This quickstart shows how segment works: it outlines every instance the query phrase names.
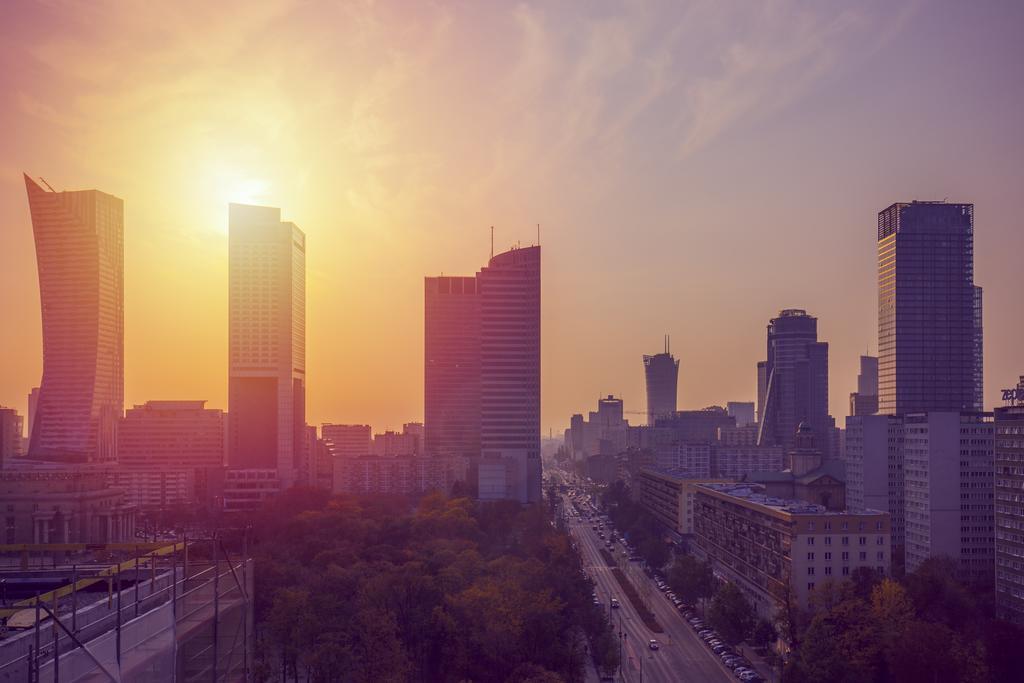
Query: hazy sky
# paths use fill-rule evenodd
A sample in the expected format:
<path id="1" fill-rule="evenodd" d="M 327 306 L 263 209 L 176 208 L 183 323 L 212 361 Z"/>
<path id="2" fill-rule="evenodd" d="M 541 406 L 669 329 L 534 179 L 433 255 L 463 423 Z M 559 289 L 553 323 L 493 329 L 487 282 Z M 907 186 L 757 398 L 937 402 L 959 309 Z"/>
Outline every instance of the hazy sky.
<path id="1" fill-rule="evenodd" d="M 1021 196 L 1024 158 L 1024 3 L 1012 2 L 547 2 L 316 2 L 301 0 L 140 3 L 105 0 L 0 3 L 0 403 L 26 410 L 26 394 L 41 378 L 41 336 L 35 256 L 22 170 L 60 189 L 98 188 L 125 199 L 126 402 L 199 397 L 227 407 L 227 202 L 273 204 L 308 237 L 308 421 L 370 422 L 379 430 L 422 417 L 423 275 L 474 273 L 487 259 L 491 224 L 499 247 L 533 241 L 539 221 L 543 248 L 543 427 L 557 430 L 607 392 L 624 396 L 627 410 L 644 411 L 641 354 L 660 351 L 666 332 L 679 359 L 681 408 L 754 399 L 767 321 L 782 308 L 800 307 L 819 317 L 819 337 L 830 342 L 831 411 L 842 421 L 861 352 L 877 349 L 875 227 L 877 211 L 896 201 L 945 198 L 976 203 L 976 282 L 985 288 L 985 373 L 987 406 L 1024 371 Z"/>

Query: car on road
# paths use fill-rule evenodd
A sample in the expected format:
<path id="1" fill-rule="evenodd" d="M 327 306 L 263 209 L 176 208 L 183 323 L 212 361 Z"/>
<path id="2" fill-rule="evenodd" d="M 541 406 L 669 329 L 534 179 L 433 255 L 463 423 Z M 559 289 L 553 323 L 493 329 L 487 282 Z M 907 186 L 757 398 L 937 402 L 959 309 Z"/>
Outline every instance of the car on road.
<path id="1" fill-rule="evenodd" d="M 652 638 L 649 642 L 649 649 L 653 650 L 657 650 L 661 647 L 660 646 L 657 640 L 653 639 Z"/>
<path id="2" fill-rule="evenodd" d="M 611 603 L 611 608 L 619 608 L 620 606 L 618 599 L 613 597 L 611 600 L 610 605 Z"/>

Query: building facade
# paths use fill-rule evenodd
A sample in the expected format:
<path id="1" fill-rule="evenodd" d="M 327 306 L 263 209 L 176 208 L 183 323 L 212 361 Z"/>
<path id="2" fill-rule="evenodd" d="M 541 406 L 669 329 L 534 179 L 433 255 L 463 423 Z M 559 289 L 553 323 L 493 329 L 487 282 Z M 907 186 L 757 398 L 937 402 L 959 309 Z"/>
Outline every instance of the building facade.
<path id="1" fill-rule="evenodd" d="M 143 510 L 154 510 L 196 504 L 206 496 L 200 488 L 208 478 L 207 470 L 218 470 L 224 467 L 226 437 L 225 416 L 222 410 L 206 408 L 203 400 L 180 401 L 151 401 L 128 410 L 120 422 L 118 438 L 118 466 L 112 470 L 112 484 L 125 490 L 129 500 Z"/>
<path id="2" fill-rule="evenodd" d="M 877 236 L 878 258 L 878 284 L 879 413 L 899 415 L 933 411 L 981 411 L 982 328 L 981 323 L 981 290 L 974 285 L 973 237 L 974 231 L 973 204 L 918 201 L 892 204 L 878 214 Z"/>
<path id="3" fill-rule="evenodd" d="M 850 395 L 850 415 L 856 416 L 877 414 L 879 405 L 878 394 L 878 357 L 866 356 L 860 356 L 860 370 L 857 380 L 857 391 Z"/>
<path id="4" fill-rule="evenodd" d="M 846 425 L 846 501 L 848 509 L 855 512 L 867 509 L 874 509 L 889 512 L 891 520 L 892 554 L 894 565 L 902 567 L 904 560 L 904 464 L 903 421 L 900 417 L 880 415 L 847 416 Z"/>
<path id="5" fill-rule="evenodd" d="M 0 514 L 4 514 L 4 543 L 11 544 L 86 543 L 107 543 L 130 542 L 135 539 L 135 508 L 126 502 L 123 491 L 108 486 L 103 469 L 78 469 L 63 464 L 58 467 L 41 468 L 31 467 L 0 471 Z"/>
<path id="6" fill-rule="evenodd" d="M 26 175 L 25 179 L 36 247 L 42 312 L 43 370 L 38 401 L 33 415 L 29 458 L 76 463 L 115 461 L 116 455 L 116 427 L 123 410 L 123 329 L 124 323 L 123 200 L 96 190 L 55 192 L 44 188 Z"/>
<path id="7" fill-rule="evenodd" d="M 832 512 L 814 504 L 765 496 L 759 487 L 741 484 L 697 484 L 695 493 L 694 522 L 695 548 L 698 554 L 712 562 L 716 573 L 731 581 L 744 592 L 761 618 L 771 619 L 788 604 L 806 609 L 813 592 L 825 582 L 848 579 L 857 569 L 866 568 L 883 576 L 891 574 L 889 514 L 879 511 L 865 511 L 860 513 Z"/>
<path id="8" fill-rule="evenodd" d="M 712 471 L 715 476 L 728 480 L 739 481 L 749 474 L 755 472 L 771 472 L 780 471 L 785 468 L 785 458 L 783 448 L 779 446 L 733 445 L 721 443 L 714 447 L 712 458 Z"/>
<path id="9" fill-rule="evenodd" d="M 480 298 L 477 277 L 425 277 L 424 360 L 425 453 L 432 456 L 478 456 L 480 452 L 481 389 Z"/>
<path id="10" fill-rule="evenodd" d="M 666 338 L 665 351 L 659 354 L 643 356 L 647 405 L 647 424 L 653 426 L 658 418 L 673 415 L 677 409 L 678 383 L 678 375 L 679 361 L 673 357 L 669 351 L 667 336 Z"/>
<path id="11" fill-rule="evenodd" d="M 306 245 L 304 233 L 292 223 L 280 221 L 280 209 L 231 203 L 229 207 L 229 410 L 228 467 L 238 469 L 276 470 L 282 489 L 295 482 L 305 444 L 305 287 Z"/>
<path id="12" fill-rule="evenodd" d="M 994 409 L 995 502 L 996 606 L 997 617 L 1024 626 L 1024 376 L 1021 377 L 1016 389 L 1003 391 L 1008 405 Z"/>
<path id="13" fill-rule="evenodd" d="M 729 483 L 725 480 L 708 478 L 704 479 L 690 478 L 686 473 L 676 472 L 654 468 L 641 468 L 633 481 L 634 499 L 666 528 L 685 539 L 692 537 L 694 527 L 693 522 L 694 500 L 697 485 L 705 483 Z"/>
<path id="14" fill-rule="evenodd" d="M 931 556 L 948 556 L 957 563 L 960 578 L 968 582 L 991 585 L 994 574 L 994 518 L 993 503 L 994 433 L 991 413 L 930 412 L 904 416 L 904 479 L 906 571 L 912 572 Z"/>
<path id="15" fill-rule="evenodd" d="M 23 418 L 12 408 L 0 407 L 0 469 L 11 466 L 13 460 L 22 456 L 22 446 Z"/>
<path id="16" fill-rule="evenodd" d="M 787 450 L 793 446 L 799 424 L 806 423 L 821 437 L 823 448 L 829 456 L 833 455 L 829 436 L 836 425 L 828 410 L 828 343 L 817 341 L 817 319 L 800 309 L 787 309 L 771 320 L 767 329 L 767 356 L 764 367 L 763 405 L 760 410 L 762 416 L 759 426 L 758 445 L 781 445 Z"/>
<path id="17" fill-rule="evenodd" d="M 391 495 L 410 495 L 433 491 L 450 492 L 456 481 L 465 481 L 468 459 L 460 456 L 446 457 L 413 457 L 409 456 L 383 457 L 335 459 L 333 489 L 335 493 L 362 495 L 382 494 Z"/>
<path id="18" fill-rule="evenodd" d="M 729 401 L 726 406 L 727 414 L 735 419 L 737 427 L 742 428 L 756 425 L 755 412 L 755 406 L 754 402 L 743 402 Z"/>
<path id="19" fill-rule="evenodd" d="M 369 456 L 372 442 L 372 430 L 370 425 L 346 424 L 336 424 L 326 423 L 321 426 L 320 436 L 324 440 L 329 442 L 333 445 L 335 456 L 343 458 L 362 457 Z"/>

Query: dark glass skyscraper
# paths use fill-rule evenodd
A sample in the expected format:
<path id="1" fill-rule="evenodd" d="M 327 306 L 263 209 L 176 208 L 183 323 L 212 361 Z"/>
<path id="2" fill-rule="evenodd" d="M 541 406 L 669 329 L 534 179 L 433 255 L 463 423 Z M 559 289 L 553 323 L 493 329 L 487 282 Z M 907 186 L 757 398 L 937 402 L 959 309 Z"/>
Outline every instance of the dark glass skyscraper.
<path id="1" fill-rule="evenodd" d="M 679 362 L 669 352 L 668 341 L 666 336 L 665 352 L 654 355 L 644 355 L 643 360 L 645 375 L 648 421 L 648 425 L 653 426 L 658 418 L 665 417 L 671 417 L 677 409 L 678 372 Z"/>
<path id="2" fill-rule="evenodd" d="M 26 175 L 25 180 L 36 245 L 42 313 L 43 369 L 38 401 L 32 420 L 29 454 L 31 458 L 71 462 L 100 462 L 116 460 L 116 428 L 123 411 L 124 382 L 123 375 L 124 340 L 123 277 L 123 200 L 95 190 L 57 192 L 45 189 Z"/>
<path id="3" fill-rule="evenodd" d="M 891 205 L 878 214 L 879 356 L 879 413 L 896 415 L 930 411 L 969 411 L 982 409 L 981 289 L 973 285 L 973 205 L 915 201 Z"/>
<path id="4" fill-rule="evenodd" d="M 448 456 L 452 455 L 478 457 L 480 453 L 480 303 L 477 277 L 425 277 L 424 382 L 425 454 L 432 456 Z"/>
<path id="5" fill-rule="evenodd" d="M 831 454 L 831 434 L 835 423 L 828 411 L 828 343 L 817 341 L 817 319 L 800 309 L 786 309 L 770 322 L 767 329 L 767 356 L 764 362 L 764 395 L 758 438 L 758 445 L 776 445 L 792 449 L 800 422 L 806 422 L 818 437 L 823 450 L 827 455 Z"/>

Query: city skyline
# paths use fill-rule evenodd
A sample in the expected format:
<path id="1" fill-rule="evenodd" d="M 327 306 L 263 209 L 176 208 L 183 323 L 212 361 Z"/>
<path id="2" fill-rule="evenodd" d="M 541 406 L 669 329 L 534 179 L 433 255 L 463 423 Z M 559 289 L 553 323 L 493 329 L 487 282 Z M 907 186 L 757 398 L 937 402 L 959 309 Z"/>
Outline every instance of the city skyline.
<path id="1" fill-rule="evenodd" d="M 1020 88 L 1001 80 L 996 65 L 1020 59 L 1018 41 L 994 39 L 1019 24 L 1020 8 L 962 8 L 951 4 L 890 18 L 879 4 L 843 10 L 824 6 L 781 19 L 768 14 L 754 32 L 731 8 L 582 10 L 523 6 L 433 17 L 383 8 L 355 10 L 370 43 L 405 47 L 404 59 L 378 59 L 358 44 L 348 48 L 367 75 L 340 74 L 315 106 L 299 107 L 300 73 L 328 38 L 315 30 L 290 56 L 275 44 L 266 48 L 281 70 L 241 69 L 260 37 L 309 29 L 314 19 L 285 2 L 235 25 L 227 7 L 163 22 L 131 13 L 67 11 L 58 21 L 51 9 L 16 3 L 4 31 L 3 59 L 24 66 L 0 77 L 13 96 L 0 105 L 0 123 L 13 134 L 0 169 L 0 277 L 13 329 L 0 356 L 0 403 L 25 412 L 26 394 L 41 378 L 41 329 L 30 221 L 20 174 L 41 175 L 58 189 L 96 188 L 125 200 L 125 405 L 156 399 L 200 399 L 227 408 L 227 205 L 231 200 L 279 206 L 310 235 L 308 422 L 370 423 L 379 432 L 422 417 L 422 276 L 442 271 L 469 272 L 485 259 L 492 223 L 498 248 L 532 241 L 540 220 L 546 257 L 543 370 L 543 434 L 608 392 L 622 397 L 631 412 L 645 408 L 641 358 L 668 331 L 680 362 L 680 409 L 754 398 L 764 321 L 785 307 L 813 310 L 830 345 L 830 413 L 842 420 L 863 352 L 876 353 L 875 216 L 892 202 L 946 198 L 976 205 L 975 280 L 985 287 L 985 408 L 994 407 L 1007 377 L 1016 377 L 1021 323 L 1014 315 L 1015 256 L 1023 244 L 1012 187 L 1023 144 L 1011 113 L 1019 110 Z M 483 25 L 500 36 L 479 66 L 453 69 L 464 55 L 456 46 Z M 496 82 L 501 114 L 488 115 L 456 95 L 489 79 Z M 322 126 L 321 111 L 343 115 L 338 139 L 310 140 L 299 131 Z M 513 152 L 500 135 L 478 153 L 469 149 L 530 111 Z M 901 94 L 878 113 L 866 109 L 871 94 L 898 86 Z M 449 74 L 436 99 L 415 84 L 434 71 Z M 207 64 L 243 75 L 234 87 L 203 74 Z M 703 32 L 711 64 L 696 58 L 682 45 Z M 772 89 L 799 73 L 808 79 L 780 95 Z M 140 54 L 139 67 L 119 65 L 128 52 Z M 86 46 L 110 38 L 108 51 L 92 52 Z M 411 121 L 402 111 L 419 109 L 426 122 Z M 185 42 L 200 19 L 211 26 Z M 562 82 L 576 85 L 563 97 L 554 97 Z M 908 129 L 926 107 L 928 121 Z M 896 151 L 881 168 L 880 151 Z M 105 149 L 112 164 L 96 164 Z"/>

